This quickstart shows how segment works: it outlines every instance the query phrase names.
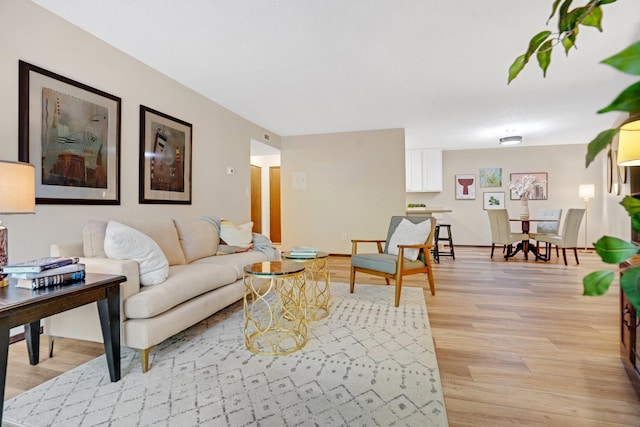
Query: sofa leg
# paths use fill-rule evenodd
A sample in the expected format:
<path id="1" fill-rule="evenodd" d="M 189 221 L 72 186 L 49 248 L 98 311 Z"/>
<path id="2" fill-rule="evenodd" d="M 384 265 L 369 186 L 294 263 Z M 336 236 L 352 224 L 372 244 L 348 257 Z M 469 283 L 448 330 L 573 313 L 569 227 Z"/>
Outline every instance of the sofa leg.
<path id="1" fill-rule="evenodd" d="M 149 367 L 149 357 L 150 351 L 152 347 L 149 348 L 137 351 L 139 352 L 140 361 L 141 361 L 142 372 L 145 373 L 148 371 Z"/>
<path id="2" fill-rule="evenodd" d="M 54 340 L 55 342 L 56 337 L 52 336 L 49 336 L 48 345 L 49 354 L 49 358 L 52 358 L 53 356 Z"/>

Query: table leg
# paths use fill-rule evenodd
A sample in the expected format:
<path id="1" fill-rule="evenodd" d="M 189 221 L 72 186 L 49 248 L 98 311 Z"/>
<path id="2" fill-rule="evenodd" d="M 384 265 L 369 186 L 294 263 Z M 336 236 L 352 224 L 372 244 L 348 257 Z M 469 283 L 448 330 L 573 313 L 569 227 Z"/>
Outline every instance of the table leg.
<path id="1" fill-rule="evenodd" d="M 3 316 L 0 320 L 0 424 L 2 419 L 3 413 L 6 379 L 7 369 L 8 353 L 10 338 L 9 318 Z"/>
<path id="2" fill-rule="evenodd" d="M 28 351 L 29 359 L 31 365 L 37 365 L 39 362 L 39 355 L 40 333 L 40 320 L 38 320 L 24 325 L 24 335 Z"/>
<path id="3" fill-rule="evenodd" d="M 117 285 L 107 289 L 107 298 L 97 301 L 104 343 L 105 350 L 111 381 L 116 382 L 120 380 L 121 376 L 121 359 L 120 336 L 120 300 L 119 295 L 120 287 L 118 283 Z"/>

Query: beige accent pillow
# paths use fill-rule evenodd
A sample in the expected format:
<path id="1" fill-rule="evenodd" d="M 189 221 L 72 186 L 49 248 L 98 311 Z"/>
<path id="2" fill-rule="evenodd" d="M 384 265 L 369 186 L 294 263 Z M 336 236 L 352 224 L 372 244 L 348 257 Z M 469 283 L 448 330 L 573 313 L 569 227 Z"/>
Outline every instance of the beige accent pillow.
<path id="1" fill-rule="evenodd" d="M 220 238 L 216 227 L 210 222 L 199 220 L 178 220 L 174 219 L 183 253 L 187 263 L 206 257 L 216 255 Z"/>
<path id="2" fill-rule="evenodd" d="M 105 258 L 104 246 L 105 234 L 107 225 L 107 221 L 91 220 L 84 224 L 82 229 L 83 241 L 83 251 L 85 257 L 98 257 Z"/>
<path id="3" fill-rule="evenodd" d="M 424 244 L 429 234 L 431 227 L 431 221 L 428 220 L 415 224 L 408 220 L 403 218 L 392 235 L 389 241 L 388 250 L 388 254 L 398 255 L 399 250 L 397 246 L 400 244 L 405 245 L 420 244 Z M 417 260 L 419 253 L 419 249 L 404 249 L 404 258 L 414 261 Z"/>
<path id="4" fill-rule="evenodd" d="M 186 259 L 179 241 L 178 232 L 172 218 L 158 220 L 151 220 L 147 222 L 127 222 L 128 225 L 140 231 L 153 239 L 159 245 L 166 257 L 170 265 L 181 265 L 187 263 Z"/>
<path id="5" fill-rule="evenodd" d="M 253 222 L 249 222 L 241 225 L 236 225 L 230 221 L 226 220 L 222 220 L 221 223 L 220 239 L 227 245 L 247 248 L 251 246 L 253 238 L 252 230 Z"/>
<path id="6" fill-rule="evenodd" d="M 139 265 L 140 279 L 140 284 L 146 286 L 156 285 L 163 282 L 167 279 L 169 271 L 169 265 L 168 261 L 160 247 L 153 239 L 141 232 L 133 228 L 115 221 L 109 221 L 106 228 L 104 244 L 104 251 L 109 258 L 118 259 L 123 259 L 136 261 Z"/>

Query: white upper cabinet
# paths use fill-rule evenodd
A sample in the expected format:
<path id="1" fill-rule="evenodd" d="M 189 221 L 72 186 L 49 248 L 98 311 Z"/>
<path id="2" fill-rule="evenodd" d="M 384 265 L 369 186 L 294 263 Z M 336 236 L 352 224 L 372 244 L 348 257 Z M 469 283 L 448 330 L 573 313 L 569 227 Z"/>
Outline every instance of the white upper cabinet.
<path id="1" fill-rule="evenodd" d="M 443 173 L 442 160 L 442 149 L 406 149 L 406 192 L 442 192 L 442 177 Z"/>

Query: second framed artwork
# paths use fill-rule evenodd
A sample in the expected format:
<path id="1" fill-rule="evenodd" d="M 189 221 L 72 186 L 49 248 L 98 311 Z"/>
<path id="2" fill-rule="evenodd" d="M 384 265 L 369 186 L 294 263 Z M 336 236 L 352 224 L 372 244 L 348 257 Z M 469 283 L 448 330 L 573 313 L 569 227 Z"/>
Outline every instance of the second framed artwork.
<path id="1" fill-rule="evenodd" d="M 500 209 L 505 209 L 505 192 L 483 192 L 483 210 Z"/>
<path id="2" fill-rule="evenodd" d="M 141 105 L 140 110 L 140 158 L 139 203 L 176 204 L 191 204 L 192 126 L 191 124 L 171 116 Z"/>

